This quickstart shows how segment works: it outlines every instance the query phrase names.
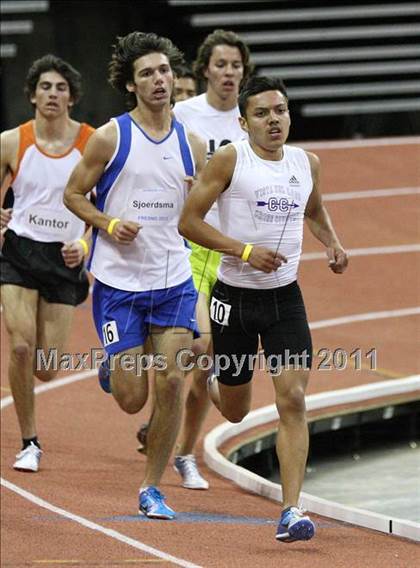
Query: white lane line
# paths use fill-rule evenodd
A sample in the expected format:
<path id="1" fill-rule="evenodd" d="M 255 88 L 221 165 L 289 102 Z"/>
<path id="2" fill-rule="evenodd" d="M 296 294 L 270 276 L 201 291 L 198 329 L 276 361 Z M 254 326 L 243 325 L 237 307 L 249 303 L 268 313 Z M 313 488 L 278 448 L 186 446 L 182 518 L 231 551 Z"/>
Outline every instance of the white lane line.
<path id="1" fill-rule="evenodd" d="M 97 375 L 97 370 L 88 370 L 82 372 L 73 374 L 68 377 L 64 377 L 36 386 L 34 390 L 35 394 L 37 394 L 58 388 L 82 380 L 92 377 Z M 2 397 L 0 404 L 0 410 L 8 406 L 14 402 L 12 396 Z"/>
<path id="2" fill-rule="evenodd" d="M 420 187 L 404 187 L 402 188 L 396 188 L 380 189 L 366 190 L 332 193 L 323 194 L 323 201 L 336 201 L 357 199 L 366 198 L 389 197 L 407 195 L 420 194 Z"/>
<path id="3" fill-rule="evenodd" d="M 343 325 L 366 321 L 399 317 L 405 317 L 415 315 L 420 315 L 420 306 L 418 307 L 414 307 L 392 310 L 372 312 L 350 315 L 337 318 L 328 319 L 310 323 L 309 325 L 310 329 L 317 329 Z"/>
<path id="4" fill-rule="evenodd" d="M 399 254 L 416 252 L 420 252 L 420 244 L 415 243 L 413 244 L 401 245 L 377 247 L 358 248 L 352 249 L 347 249 L 347 253 L 350 257 L 374 255 L 393 254 Z M 302 253 L 301 260 L 304 261 L 327 259 L 326 252 L 316 252 Z"/>
<path id="5" fill-rule="evenodd" d="M 100 532 L 110 537 L 120 541 L 128 545 L 175 564 L 187 568 L 201 568 L 200 566 L 185 560 L 177 558 L 171 555 L 126 536 L 116 531 L 109 529 L 63 509 L 57 507 L 43 500 L 21 488 L 11 483 L 5 479 L 1 477 L 1 485 L 13 491 L 37 505 L 67 518 L 95 531 Z M 89 370 L 68 376 L 37 386 L 34 390 L 36 395 L 51 390 L 65 386 L 72 383 L 90 378 L 97 375 L 97 370 Z M 5 408 L 13 403 L 13 396 L 8 396 L 1 399 L 1 409 Z"/>
<path id="6" fill-rule="evenodd" d="M 338 141 L 302 142 L 304 143 L 297 142 L 293 142 L 293 145 L 307 149 L 329 149 L 338 150 L 342 149 L 367 147 L 388 146 L 413 145 L 420 144 L 420 137 L 412 136 L 414 137 L 372 138 L 374 139 L 346 140 Z"/>
<path id="7" fill-rule="evenodd" d="M 112 529 L 107 528 L 51 504 L 36 496 L 29 492 L 2 478 L 1 485 L 14 492 L 26 499 L 39 506 L 64 517 L 94 531 L 96 531 L 144 552 L 185 568 L 201 568 L 200 566 L 173 556 L 120 533 Z"/>
<path id="8" fill-rule="evenodd" d="M 38 505 L 72 520 L 92 529 L 139 549 L 161 558 L 169 560 L 180 566 L 184 566 L 187 568 L 202 568 L 182 559 L 178 559 L 158 550 L 148 546 L 141 542 L 130 538 L 111 529 L 108 529 L 81 517 L 59 508 L 39 498 L 2 478 L 0 484 Z M 415 307 L 396 310 L 358 314 L 314 322 L 310 325 L 311 329 L 316 329 L 356 322 L 361 321 L 373 320 L 390 317 L 398 317 L 417 314 L 420 314 L 420 307 Z M 36 394 L 57 388 L 94 376 L 98 372 L 95 370 L 90 370 L 84 372 L 78 373 L 69 377 L 65 377 L 39 386 L 34 389 Z M 8 396 L 1 399 L 1 409 L 5 408 L 13 403 L 12 396 Z"/>

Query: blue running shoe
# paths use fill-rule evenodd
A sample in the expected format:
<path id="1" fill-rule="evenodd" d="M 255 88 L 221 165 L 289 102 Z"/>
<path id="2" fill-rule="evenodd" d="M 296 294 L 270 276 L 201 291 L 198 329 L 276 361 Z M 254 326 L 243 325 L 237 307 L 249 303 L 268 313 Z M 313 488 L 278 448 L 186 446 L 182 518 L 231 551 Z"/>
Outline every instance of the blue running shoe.
<path id="1" fill-rule="evenodd" d="M 102 389 L 107 393 L 111 393 L 110 376 L 110 374 L 109 359 L 107 359 L 103 362 L 102 362 L 98 370 L 98 375 L 99 383 Z"/>
<path id="2" fill-rule="evenodd" d="M 295 507 L 289 507 L 282 512 L 276 534 L 276 539 L 283 542 L 292 542 L 300 540 L 309 540 L 315 535 L 315 526 L 308 516 L 303 516 L 303 511 Z"/>
<path id="3" fill-rule="evenodd" d="M 141 490 L 139 496 L 139 513 L 151 518 L 166 519 L 173 519 L 175 516 L 175 512 L 165 504 L 165 497 L 155 486 L 150 486 Z"/>

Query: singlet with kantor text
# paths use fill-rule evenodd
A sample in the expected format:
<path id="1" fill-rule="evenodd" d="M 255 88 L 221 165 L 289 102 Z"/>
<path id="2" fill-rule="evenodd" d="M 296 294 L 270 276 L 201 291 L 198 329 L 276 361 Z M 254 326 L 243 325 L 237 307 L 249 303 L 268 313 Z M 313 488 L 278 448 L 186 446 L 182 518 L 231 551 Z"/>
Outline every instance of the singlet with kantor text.
<path id="1" fill-rule="evenodd" d="M 94 129 L 86 124 L 81 124 L 78 135 L 72 147 L 63 155 L 49 155 L 37 145 L 34 129 L 34 120 L 19 126 L 19 139 L 18 162 L 17 168 L 11 183 L 14 195 L 14 201 L 12 219 L 7 226 L 19 236 L 42 242 L 68 242 L 76 240 L 84 235 L 85 223 L 68 210 L 63 203 L 63 194 L 69 178 L 74 168 L 81 158 L 86 144 Z"/>
<path id="2" fill-rule="evenodd" d="M 247 134 L 241 129 L 238 119 L 240 115 L 238 105 L 233 109 L 226 111 L 220 111 L 208 104 L 207 100 L 206 93 L 197 96 L 178 103 L 174 106 L 174 112 L 177 119 L 185 125 L 187 129 L 192 131 L 205 140 L 207 148 L 207 160 L 211 157 L 218 148 L 232 142 L 247 139 Z M 218 229 L 220 228 L 219 218 L 216 203 L 210 210 L 206 216 L 205 220 L 213 226 Z"/>
<path id="3" fill-rule="evenodd" d="M 301 149 L 287 145 L 283 146 L 284 154 L 280 161 L 270 161 L 260 158 L 252 149 L 248 141 L 233 142 L 236 152 L 236 163 L 230 186 L 217 198 L 222 232 L 227 235 L 243 242 L 267 247 L 286 256 L 288 261 L 276 271 L 267 274 L 233 256 L 223 255 L 218 274 L 219 279 L 225 283 L 237 287 L 266 289 L 284 286 L 296 280 L 302 245 L 303 233 L 304 211 L 313 186 L 310 164 L 306 153 Z"/>
<path id="4" fill-rule="evenodd" d="M 92 251 L 89 266 L 90 270 L 99 281 L 114 288 L 129 291 L 143 291 L 168 288 L 182 283 L 192 275 L 189 260 L 190 250 L 177 229 L 180 213 L 186 196 L 187 186 L 183 178 L 195 175 L 193 156 L 183 125 L 174 120 L 167 136 L 160 141 L 152 140 L 126 112 L 113 120 L 117 128 L 118 140 L 116 149 L 96 187 L 98 209 L 115 218 L 137 222 L 142 226 L 133 242 L 127 245 L 118 244 L 104 231 L 94 230 Z"/>

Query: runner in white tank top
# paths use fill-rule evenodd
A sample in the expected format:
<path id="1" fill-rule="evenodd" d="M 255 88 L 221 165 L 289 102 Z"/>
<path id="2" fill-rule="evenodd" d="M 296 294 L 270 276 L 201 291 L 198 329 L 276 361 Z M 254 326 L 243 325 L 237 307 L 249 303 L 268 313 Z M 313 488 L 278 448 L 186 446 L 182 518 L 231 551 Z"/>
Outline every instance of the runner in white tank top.
<path id="1" fill-rule="evenodd" d="M 33 63 L 27 75 L 25 90 L 35 110 L 35 119 L 1 134 L 1 187 L 7 187 L 6 182 L 12 187 L 14 195 L 13 209 L 1 210 L 1 230 L 5 231 L 1 257 L 1 286 L 4 317 L 10 340 L 9 379 L 22 436 L 22 450 L 17 456 L 14 468 L 21 471 L 38 471 L 41 452 L 36 430 L 33 393 L 34 383 L 33 375 L 43 381 L 50 381 L 60 369 L 41 365 L 35 357 L 35 345 L 46 358 L 52 349 L 56 362 L 60 360 L 70 329 L 75 306 L 84 301 L 88 294 L 89 284 L 83 264 L 83 257 L 89 247 L 83 237 L 86 225 L 62 205 L 64 189 L 72 170 L 80 159 L 93 128 L 72 120 L 69 115 L 70 109 L 80 98 L 80 74 L 66 62 L 52 55 L 46 55 Z"/>
<path id="2" fill-rule="evenodd" d="M 176 117 L 189 129 L 205 140 L 207 145 L 207 159 L 211 157 L 218 148 L 231 142 L 246 139 L 247 135 L 240 127 L 237 99 L 240 85 L 248 76 L 251 70 L 249 49 L 236 33 L 229 31 L 217 30 L 207 36 L 199 48 L 194 66 L 197 77 L 200 81 L 206 83 L 206 92 L 198 96 L 176 104 L 174 110 Z M 200 474 L 193 454 L 209 405 L 206 383 L 210 371 L 195 367 L 193 371 L 193 376 L 186 402 L 182 430 L 175 460 L 176 468 L 181 475 L 183 486 L 192 489 L 208 489 L 208 483 Z M 219 253 L 190 242 L 192 251 L 190 259 L 195 287 L 199 293 L 197 305 L 197 314 L 201 336 L 195 343 L 194 348 L 195 353 L 212 355 L 209 307 L 210 293 L 217 279 L 217 270 L 221 260 Z M 216 202 L 206 216 L 206 221 L 216 228 L 220 228 L 219 215 Z"/>
<path id="3" fill-rule="evenodd" d="M 230 144 L 215 154 L 204 170 L 201 179 L 188 198 L 179 224 L 181 233 L 200 244 L 224 252 L 218 280 L 213 290 L 210 310 L 217 381 L 211 380 L 210 391 L 213 401 L 225 417 L 232 422 L 240 422 L 250 409 L 251 383 L 256 355 L 260 340 L 264 350 L 267 368 L 272 374 L 275 391 L 275 400 L 280 416 L 277 450 L 282 475 L 283 507 L 276 534 L 278 541 L 309 540 L 315 533 L 314 523 L 297 508 L 308 449 L 308 437 L 304 398 L 312 356 L 312 344 L 303 301 L 296 279 L 301 249 L 304 216 L 311 231 L 327 248 L 329 265 L 333 272 L 342 273 L 347 266 L 347 256 L 336 235 L 322 201 L 318 185 L 319 161 L 315 155 L 286 145 L 290 124 L 287 94 L 282 82 L 277 78 L 255 77 L 247 82 L 240 94 L 241 125 L 249 135 L 249 141 Z M 205 214 L 217 198 L 219 204 L 222 233 L 204 221 Z"/>
<path id="4" fill-rule="evenodd" d="M 313 185 L 310 162 L 305 150 L 283 144 L 283 155 L 281 161 L 271 161 L 261 158 L 253 149 L 248 140 L 233 144 L 236 154 L 236 161 L 231 183 L 218 199 L 222 232 L 242 242 L 248 242 L 274 250 L 279 246 L 279 251 L 287 258 L 287 262 L 279 270 L 267 273 L 255 268 L 249 263 L 244 264 L 242 260 L 229 255 L 223 255 L 218 275 L 220 280 L 232 286 L 262 289 L 274 288 L 286 285 L 296 280 L 302 245 L 304 213 Z M 256 233 L 249 239 L 250 227 Z"/>
<path id="5" fill-rule="evenodd" d="M 156 370 L 156 397 L 159 402 L 155 409 L 148 436 L 148 462 L 139 495 L 139 510 L 148 517 L 173 518 L 176 513 L 166 505 L 158 487 L 174 445 L 182 411 L 182 391 L 184 373 L 177 364 L 177 352 L 191 347 L 193 334 L 196 330 L 195 313 L 196 293 L 192 282 L 188 248 L 178 232 L 177 225 L 186 190 L 185 178 L 192 178 L 205 162 L 205 145 L 198 137 L 186 131 L 172 116 L 170 105 L 173 82 L 172 66 L 182 62 L 182 55 L 169 39 L 137 31 L 116 40 L 110 68 L 110 83 L 121 92 L 129 93 L 132 110 L 98 129 L 88 146 L 85 156 L 73 173 L 65 193 L 65 203 L 75 214 L 94 227 L 94 241 L 90 267 L 96 278 L 93 296 L 94 318 L 98 333 L 109 357 L 100 370 L 100 383 L 103 389 L 112 393 L 121 408 L 129 414 L 138 412 L 146 402 L 148 393 L 146 373 L 141 364 L 145 342 L 149 338 L 154 354 L 159 354 L 160 365 Z M 84 197 L 95 184 L 97 188 L 96 208 Z M 134 364 L 128 369 L 122 362 L 132 356 Z"/>
<path id="6" fill-rule="evenodd" d="M 237 94 L 236 89 L 233 93 L 234 107 L 226 110 L 221 110 L 211 105 L 208 101 L 208 93 L 206 92 L 182 102 L 176 104 L 174 108 L 174 113 L 177 119 L 187 127 L 190 131 L 194 132 L 207 142 L 207 160 L 211 157 L 218 148 L 231 142 L 247 138 L 246 134 L 241 128 L 239 124 L 239 109 L 236 102 Z M 216 228 L 220 228 L 219 216 L 216 203 L 212 208 L 208 213 L 206 217 L 206 221 Z M 239 90 L 239 81 L 236 81 L 237 87 Z M 218 49 L 223 49 L 220 45 Z"/>
<path id="7" fill-rule="evenodd" d="M 8 225 L 17 235 L 41 242 L 60 242 L 75 241 L 83 236 L 85 229 L 85 224 L 63 206 L 63 196 L 64 188 L 74 168 L 80 160 L 85 146 L 93 130 L 89 125 L 81 124 L 75 140 L 73 146 L 61 155 L 52 155 L 41 148 L 36 142 L 36 121 L 29 121 L 19 127 L 19 160 L 16 172 L 11 181 L 14 195 L 13 215 Z"/>

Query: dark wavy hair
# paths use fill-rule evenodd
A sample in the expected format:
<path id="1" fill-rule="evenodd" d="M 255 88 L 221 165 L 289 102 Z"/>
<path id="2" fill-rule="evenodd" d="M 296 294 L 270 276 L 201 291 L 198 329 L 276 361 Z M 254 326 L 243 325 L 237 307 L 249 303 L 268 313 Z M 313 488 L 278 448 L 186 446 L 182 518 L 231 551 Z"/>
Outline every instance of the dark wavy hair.
<path id="1" fill-rule="evenodd" d="M 232 31 L 228 31 L 221 29 L 217 29 L 206 37 L 202 44 L 199 46 L 196 59 L 192 67 L 197 78 L 201 82 L 205 82 L 206 80 L 204 73 L 208 66 L 214 47 L 221 45 L 226 45 L 237 48 L 240 52 L 244 69 L 243 78 L 241 84 L 245 82 L 251 74 L 255 66 L 250 61 L 250 51 L 248 47 L 242 39 L 237 34 Z"/>
<path id="2" fill-rule="evenodd" d="M 190 78 L 196 81 L 196 77 L 194 73 L 189 65 L 184 64 L 177 67 L 176 66 L 173 70 L 176 76 L 176 78 Z"/>
<path id="3" fill-rule="evenodd" d="M 81 80 L 81 75 L 71 64 L 56 56 L 51 54 L 47 54 L 42 57 L 34 61 L 28 71 L 25 82 L 24 91 L 29 100 L 35 93 L 37 84 L 42 73 L 50 71 L 55 71 L 61 75 L 67 82 L 69 86 L 71 96 L 74 103 L 77 103 L 80 99 L 82 95 Z"/>
<path id="4" fill-rule="evenodd" d="M 238 103 L 240 114 L 242 117 L 246 117 L 246 110 L 249 97 L 256 95 L 262 92 L 276 90 L 280 91 L 285 97 L 288 100 L 287 90 L 282 80 L 278 77 L 260 76 L 252 76 L 243 86 L 239 94 Z"/>
<path id="5" fill-rule="evenodd" d="M 126 87 L 127 82 L 133 81 L 134 62 L 140 57 L 153 53 L 161 53 L 167 56 L 170 66 L 174 70 L 184 64 L 184 57 L 182 52 L 174 45 L 170 39 L 159 36 L 153 33 L 147 33 L 135 31 L 123 37 L 117 37 L 117 41 L 113 46 L 113 51 L 109 67 L 109 75 L 108 80 L 113 88 L 126 95 L 127 105 L 132 110 L 136 105 L 136 98 L 134 94 L 127 92 Z"/>

